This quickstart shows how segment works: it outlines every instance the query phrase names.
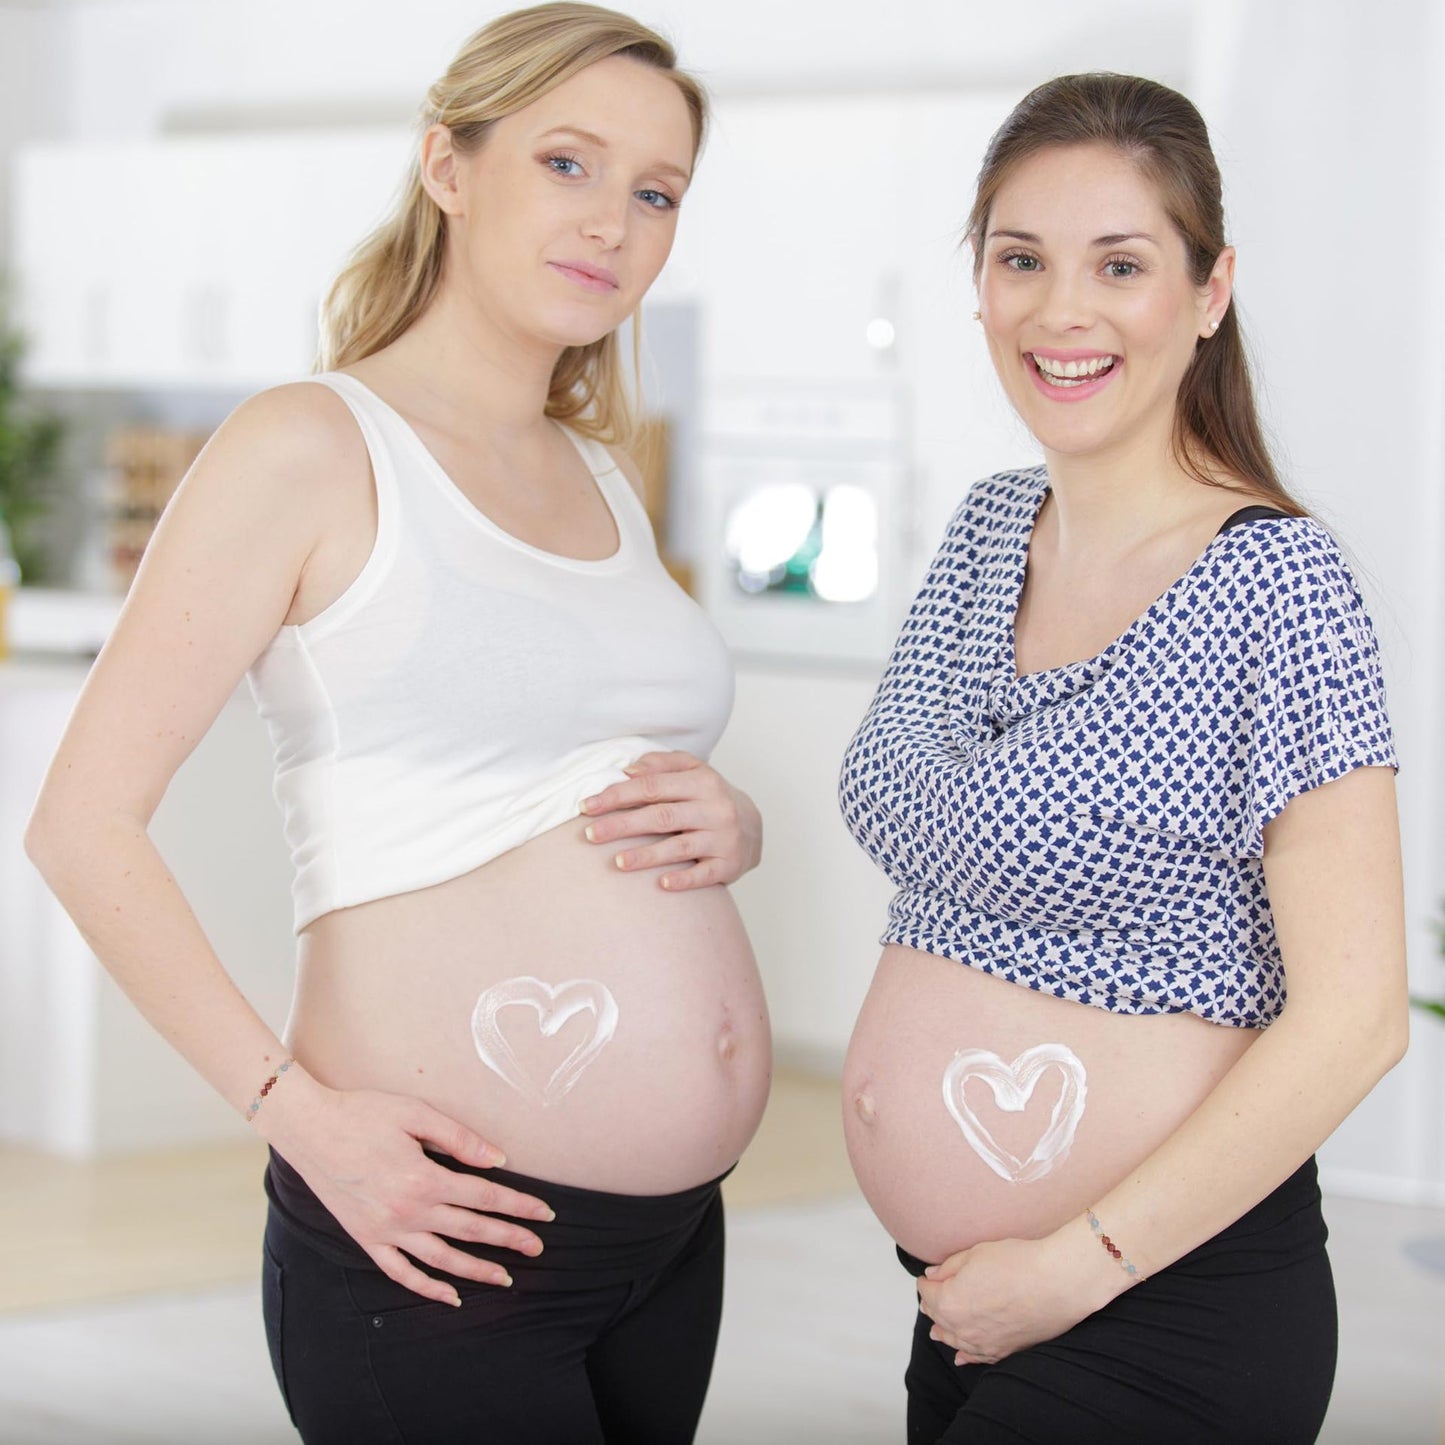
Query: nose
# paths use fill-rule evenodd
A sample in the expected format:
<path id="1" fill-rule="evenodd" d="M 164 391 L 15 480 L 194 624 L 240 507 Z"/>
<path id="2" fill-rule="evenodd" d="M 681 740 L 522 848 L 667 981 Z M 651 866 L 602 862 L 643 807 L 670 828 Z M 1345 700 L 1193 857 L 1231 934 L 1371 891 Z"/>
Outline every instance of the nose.
<path id="1" fill-rule="evenodd" d="M 585 236 L 610 250 L 619 247 L 626 238 L 631 191 L 617 191 L 609 188 L 596 190 L 591 197 L 593 202 L 584 219 L 582 229 Z"/>
<path id="2" fill-rule="evenodd" d="M 1093 314 L 1087 291 L 1087 278 L 1063 267 L 1047 273 L 1038 294 L 1038 322 L 1048 331 L 1059 333 L 1088 328 L 1092 324 Z"/>

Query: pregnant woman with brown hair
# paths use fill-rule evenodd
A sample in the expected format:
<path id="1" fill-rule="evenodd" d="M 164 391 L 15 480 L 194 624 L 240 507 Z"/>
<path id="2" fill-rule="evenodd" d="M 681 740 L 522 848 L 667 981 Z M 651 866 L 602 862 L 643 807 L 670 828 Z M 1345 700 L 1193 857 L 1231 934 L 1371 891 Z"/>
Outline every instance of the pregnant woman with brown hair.
<path id="1" fill-rule="evenodd" d="M 1372 627 L 1337 543 L 1280 485 L 1259 434 L 1232 297 L 1234 251 L 1224 243 L 1219 176 L 1201 117 L 1184 97 L 1146 80 L 1094 74 L 1050 81 L 1023 100 L 990 143 L 969 225 L 982 324 L 1005 393 L 1042 446 L 1046 465 L 980 481 L 960 505 L 843 766 L 842 805 L 855 836 L 897 885 L 876 977 L 855 1028 L 845 1078 L 845 1121 L 855 1173 L 917 1283 L 920 1305 L 908 1374 L 908 1439 L 918 1445 L 1286 1444 L 1314 1440 L 1327 1406 L 1335 1362 L 1335 1308 L 1313 1151 L 1403 1053 L 1407 1031 L 1395 760 Z"/>
<path id="2" fill-rule="evenodd" d="M 560 3 L 502 17 L 475 34 L 430 93 L 419 152 L 396 213 L 361 248 L 329 298 L 322 374 L 254 396 L 221 425 L 170 506 L 52 765 L 27 838 L 30 851 L 102 960 L 149 1019 L 271 1144 L 263 1300 L 277 1380 L 306 1442 L 674 1445 L 692 1438 L 708 1382 L 721 1305 L 722 1221 L 719 1185 L 758 1125 L 771 1070 L 766 1011 L 751 950 L 726 886 L 759 858 L 757 810 L 703 762 L 727 720 L 733 680 L 722 639 L 661 567 L 625 453 L 629 416 L 615 337 L 666 261 L 704 128 L 705 100 L 662 39 L 623 15 Z M 297 984 L 284 1045 L 236 991 L 146 833 L 169 779 L 246 673 L 276 745 L 277 787 L 296 870 Z"/>

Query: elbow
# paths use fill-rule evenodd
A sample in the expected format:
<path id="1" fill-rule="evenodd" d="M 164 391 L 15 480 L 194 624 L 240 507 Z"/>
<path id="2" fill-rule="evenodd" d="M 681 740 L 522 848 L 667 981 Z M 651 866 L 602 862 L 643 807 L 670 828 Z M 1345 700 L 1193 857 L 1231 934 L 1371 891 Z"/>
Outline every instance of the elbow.
<path id="1" fill-rule="evenodd" d="M 1402 1061 L 1408 1049 L 1410 1040 L 1410 1007 L 1406 1004 L 1394 1011 L 1381 1031 L 1382 1063 L 1381 1076 L 1389 1072 Z"/>
<path id="2" fill-rule="evenodd" d="M 48 880 L 60 847 L 58 836 L 59 830 L 54 820 L 41 804 L 37 803 L 27 823 L 23 837 L 23 846 L 26 855 L 40 874 Z"/>

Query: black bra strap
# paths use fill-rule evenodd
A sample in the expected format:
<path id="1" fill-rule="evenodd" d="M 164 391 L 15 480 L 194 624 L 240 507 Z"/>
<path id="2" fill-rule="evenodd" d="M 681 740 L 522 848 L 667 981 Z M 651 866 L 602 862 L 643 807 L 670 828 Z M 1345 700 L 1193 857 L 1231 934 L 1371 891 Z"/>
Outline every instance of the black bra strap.
<path id="1" fill-rule="evenodd" d="M 1291 514 L 1264 504 L 1252 504 L 1238 510 L 1225 519 L 1216 535 L 1221 534 L 1239 524 L 1267 518 L 1286 517 Z"/>

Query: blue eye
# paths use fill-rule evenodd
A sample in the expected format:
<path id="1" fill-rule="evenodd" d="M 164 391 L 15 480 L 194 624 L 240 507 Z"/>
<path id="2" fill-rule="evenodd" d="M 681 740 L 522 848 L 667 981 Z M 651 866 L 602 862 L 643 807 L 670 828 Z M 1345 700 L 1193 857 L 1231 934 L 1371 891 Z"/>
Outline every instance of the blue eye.
<path id="1" fill-rule="evenodd" d="M 658 190 L 649 188 L 641 190 L 635 193 L 648 207 L 658 210 L 668 210 L 675 209 L 679 203 L 676 199 Z"/>
<path id="2" fill-rule="evenodd" d="M 545 164 L 557 174 L 570 177 L 582 174 L 581 162 L 573 156 L 561 154 L 553 154 L 545 157 Z"/>
<path id="3" fill-rule="evenodd" d="M 1009 252 L 999 258 L 1002 264 L 1017 271 L 1031 274 L 1039 269 L 1040 263 L 1037 257 L 1025 252 Z"/>
<path id="4" fill-rule="evenodd" d="M 1126 257 L 1111 257 L 1103 264 L 1107 275 L 1114 279 L 1130 279 L 1142 273 L 1143 268 L 1137 261 Z"/>

